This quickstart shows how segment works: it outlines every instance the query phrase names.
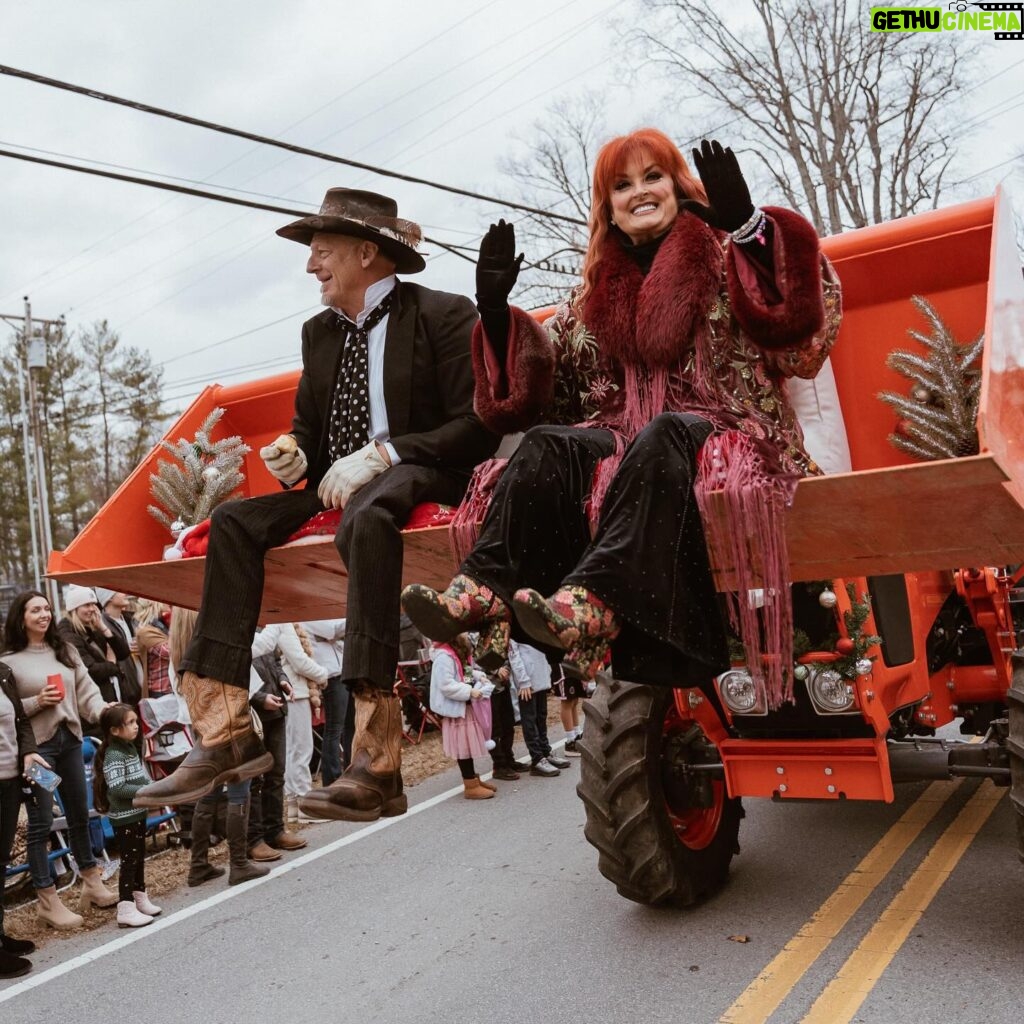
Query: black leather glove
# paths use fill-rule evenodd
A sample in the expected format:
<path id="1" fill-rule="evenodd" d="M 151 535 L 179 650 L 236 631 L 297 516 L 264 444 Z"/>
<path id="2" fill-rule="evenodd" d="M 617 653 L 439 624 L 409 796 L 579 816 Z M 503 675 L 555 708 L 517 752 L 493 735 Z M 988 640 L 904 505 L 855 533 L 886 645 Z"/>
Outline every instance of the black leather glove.
<path id="1" fill-rule="evenodd" d="M 735 231 L 748 221 L 754 210 L 749 191 L 733 151 L 729 148 L 724 149 L 718 141 L 703 140 L 700 150 L 692 149 L 693 161 L 708 198 L 707 207 L 696 200 L 684 200 L 679 204 L 681 209 L 694 214 L 713 227 L 726 232 Z"/>
<path id="2" fill-rule="evenodd" d="M 501 219 L 496 225 L 492 224 L 482 240 L 480 248 L 476 274 L 477 301 L 480 312 L 504 310 L 507 306 L 509 296 L 517 280 L 524 254 L 515 255 L 515 236 L 514 225 Z"/>

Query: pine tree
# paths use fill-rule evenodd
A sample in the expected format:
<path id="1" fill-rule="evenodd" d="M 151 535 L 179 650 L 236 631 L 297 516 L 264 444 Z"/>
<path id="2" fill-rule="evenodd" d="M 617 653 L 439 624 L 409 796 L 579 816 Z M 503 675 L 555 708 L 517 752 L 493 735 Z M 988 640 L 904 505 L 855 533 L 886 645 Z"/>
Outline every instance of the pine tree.
<path id="1" fill-rule="evenodd" d="M 209 517 L 214 508 L 233 494 L 245 479 L 241 469 L 244 457 L 251 449 L 236 435 L 213 442 L 210 433 L 225 413 L 223 408 L 216 408 L 207 417 L 196 433 L 194 442 L 181 437 L 175 444 L 161 440 L 161 446 L 176 458 L 176 462 L 160 461 L 157 473 L 150 475 L 151 493 L 159 505 L 149 505 L 147 511 L 176 535 L 185 527 L 194 525 Z"/>
<path id="2" fill-rule="evenodd" d="M 881 392 L 878 397 L 892 407 L 901 418 L 897 431 L 889 435 L 889 441 L 898 448 L 918 458 L 932 460 L 978 454 L 979 444 L 976 423 L 981 386 L 980 358 L 984 341 L 983 333 L 966 345 L 957 340 L 931 304 L 921 296 L 913 296 L 911 301 L 931 324 L 932 332 L 929 336 L 910 328 L 907 333 L 929 350 L 925 354 L 896 350 L 887 357 L 887 366 L 911 380 L 910 397 L 892 392 Z"/>

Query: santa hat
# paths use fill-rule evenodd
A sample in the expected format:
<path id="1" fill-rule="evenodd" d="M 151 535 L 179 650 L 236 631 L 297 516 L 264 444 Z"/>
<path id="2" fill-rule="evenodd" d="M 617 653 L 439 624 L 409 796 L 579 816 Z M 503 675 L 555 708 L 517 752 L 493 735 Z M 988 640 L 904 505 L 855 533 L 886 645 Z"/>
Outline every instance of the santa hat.
<path id="1" fill-rule="evenodd" d="M 74 584 L 70 584 L 67 588 L 65 595 L 65 609 L 70 612 L 91 603 L 99 604 L 96 594 L 92 588 L 84 587 Z"/>

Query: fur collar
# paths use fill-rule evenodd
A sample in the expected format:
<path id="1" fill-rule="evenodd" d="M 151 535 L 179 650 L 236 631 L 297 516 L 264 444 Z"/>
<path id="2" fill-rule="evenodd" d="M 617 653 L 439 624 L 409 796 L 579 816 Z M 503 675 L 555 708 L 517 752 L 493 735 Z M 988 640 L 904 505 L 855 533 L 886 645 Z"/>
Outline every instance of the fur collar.
<path id="1" fill-rule="evenodd" d="M 617 237 L 609 237 L 597 271 L 595 285 L 586 301 L 582 317 L 603 353 L 626 365 L 641 365 L 652 369 L 667 368 L 677 363 L 693 343 L 695 331 L 706 319 L 711 306 L 720 289 L 723 270 L 723 255 L 718 233 L 694 215 L 682 211 L 661 246 L 646 277 Z"/>

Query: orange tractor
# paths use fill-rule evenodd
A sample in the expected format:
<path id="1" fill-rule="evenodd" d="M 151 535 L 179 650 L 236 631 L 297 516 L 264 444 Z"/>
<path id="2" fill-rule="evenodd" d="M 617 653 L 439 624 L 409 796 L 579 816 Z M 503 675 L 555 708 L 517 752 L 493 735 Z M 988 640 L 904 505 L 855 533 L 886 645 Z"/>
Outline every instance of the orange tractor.
<path id="1" fill-rule="evenodd" d="M 1024 287 L 1008 201 L 997 196 L 847 233 L 822 243 L 844 285 L 844 320 L 830 363 L 834 384 L 811 391 L 824 445 L 849 450 L 844 470 L 800 482 L 786 524 L 796 619 L 803 638 L 793 667 L 794 701 L 772 711 L 751 675 L 741 663 L 701 688 L 670 690 L 605 678 L 588 704 L 579 792 L 587 811 L 586 837 L 598 849 L 600 870 L 630 900 L 688 905 L 723 884 L 737 846 L 742 798 L 893 801 L 896 782 L 970 775 L 1010 786 L 1024 852 L 1024 654 L 1017 663 L 1013 602 L 1024 554 Z M 890 351 L 908 348 L 907 329 L 919 325 L 911 296 L 926 297 L 957 338 L 984 336 L 977 455 L 927 462 L 915 461 L 889 443 L 897 418 L 876 393 L 905 390 L 908 383 L 886 364 Z M 161 561 L 167 534 L 144 513 L 160 450 L 155 449 L 66 550 L 52 554 L 48 572 L 54 578 L 117 589 L 196 608 L 201 591 L 203 557 Z M 191 436 L 214 407 L 224 408 L 220 434 L 239 434 L 254 450 L 246 457 L 244 493 L 252 496 L 277 488 L 254 453 L 290 422 L 297 373 L 237 386 L 207 388 L 166 435 L 170 441 Z M 343 615 L 347 580 L 330 536 L 313 534 L 268 552 L 262 619 L 269 622 Z M 407 530 L 405 579 L 444 587 L 455 570 L 444 525 Z M 955 721 L 983 742 L 938 740 L 935 730 Z M 731 590 L 731 566 L 712 549 L 720 590 Z"/>

